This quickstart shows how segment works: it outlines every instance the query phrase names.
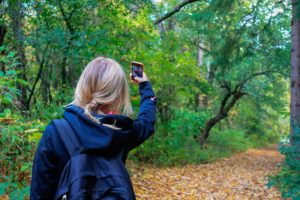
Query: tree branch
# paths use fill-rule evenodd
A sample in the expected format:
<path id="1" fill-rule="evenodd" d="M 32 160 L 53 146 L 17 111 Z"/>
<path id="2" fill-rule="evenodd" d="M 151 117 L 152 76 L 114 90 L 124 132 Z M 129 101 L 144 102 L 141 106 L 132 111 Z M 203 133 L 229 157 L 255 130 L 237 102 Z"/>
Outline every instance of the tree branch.
<path id="1" fill-rule="evenodd" d="M 237 92 L 232 94 L 233 96 L 233 97 L 229 103 L 224 107 L 223 112 L 226 113 L 226 116 L 230 110 L 242 96 L 246 94 L 247 93 Z"/>
<path id="2" fill-rule="evenodd" d="M 182 8 L 183 7 L 188 4 L 199 1 L 201 0 L 184 0 L 184 1 L 175 6 L 173 9 L 161 17 L 159 19 L 155 20 L 154 24 L 156 24 L 156 25 L 160 23 L 166 19 L 170 17 L 181 10 Z"/>
<path id="3" fill-rule="evenodd" d="M 36 55 L 36 57 L 38 62 L 39 62 L 40 65 L 39 68 L 35 81 L 31 90 L 30 91 L 29 97 L 28 100 L 28 105 L 30 105 L 30 102 L 32 98 L 34 95 L 35 89 L 38 82 L 41 77 L 43 70 L 46 65 L 44 65 L 46 55 L 45 55 L 47 51 L 50 44 L 51 43 L 47 43 L 47 44 L 42 54 L 43 54 L 42 57 L 42 61 L 39 57 L 37 52 Z"/>
<path id="4" fill-rule="evenodd" d="M 207 52 L 211 52 L 211 50 L 207 44 L 208 48 L 203 47 L 206 45 L 204 43 L 204 46 L 199 45 L 199 42 L 195 40 L 190 39 L 189 41 L 191 45 L 195 46 L 196 48 L 200 48 L 202 50 Z"/>
<path id="5" fill-rule="evenodd" d="M 69 22 L 70 21 L 72 17 L 72 16 L 78 7 L 76 5 L 71 11 L 68 17 Z"/>
<path id="6" fill-rule="evenodd" d="M 232 93 L 231 92 L 227 92 L 223 98 L 222 103 L 221 101 L 221 105 L 219 111 L 220 114 L 223 113 L 225 107 L 229 98 L 231 97 Z"/>
<path id="7" fill-rule="evenodd" d="M 249 81 L 254 78 L 258 76 L 265 75 L 269 75 L 273 73 L 278 73 L 278 71 L 274 70 L 265 70 L 267 71 L 257 72 L 250 75 L 246 78 L 244 80 L 240 81 L 240 84 L 238 84 L 242 86 L 242 87 Z"/>
<path id="8" fill-rule="evenodd" d="M 65 23 L 70 33 L 73 35 L 75 31 L 72 26 L 71 23 L 71 18 L 74 12 L 77 8 L 76 6 L 73 8 L 68 17 L 60 1 L 58 1 L 58 5 L 62 15 Z"/>

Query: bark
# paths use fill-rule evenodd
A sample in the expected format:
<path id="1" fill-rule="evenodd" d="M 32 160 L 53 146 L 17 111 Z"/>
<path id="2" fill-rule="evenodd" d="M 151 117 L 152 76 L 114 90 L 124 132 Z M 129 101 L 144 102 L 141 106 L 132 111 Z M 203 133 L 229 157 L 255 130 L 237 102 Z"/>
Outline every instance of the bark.
<path id="1" fill-rule="evenodd" d="M 15 0 L 17 1 L 9 2 L 9 11 L 11 20 L 11 24 L 13 32 L 13 35 L 16 41 L 16 47 L 18 59 L 18 63 L 19 63 L 16 67 L 19 72 L 18 78 L 22 79 L 26 81 L 27 81 L 26 70 L 26 61 L 24 43 L 24 38 L 23 29 L 22 31 L 23 26 L 22 21 L 24 17 L 23 15 L 23 11 L 22 2 L 19 0 Z M 27 102 L 27 91 L 26 86 L 19 83 L 17 83 L 17 87 L 21 94 L 21 95 L 19 99 L 19 105 L 18 105 L 21 110 L 29 110 L 29 105 Z"/>
<path id="2" fill-rule="evenodd" d="M 199 71 L 200 75 L 204 73 L 204 72 L 201 68 L 203 61 L 203 47 L 204 45 L 201 41 L 198 46 L 197 53 L 197 66 L 199 67 Z M 195 93 L 195 100 L 196 110 L 202 106 L 203 105 L 201 104 L 206 105 L 207 102 L 204 96 L 204 98 L 201 98 L 201 93 L 197 93 L 196 95 Z M 201 100 L 205 100 L 205 102 L 204 104 L 204 101 Z"/>
<path id="3" fill-rule="evenodd" d="M 299 0 L 292 0 L 292 24 L 291 22 L 292 28 L 292 40 L 291 63 L 291 68 L 292 66 L 291 75 L 291 102 L 290 106 L 291 112 L 291 121 L 290 125 L 291 137 L 291 141 L 293 144 L 296 140 L 296 136 L 300 134 L 299 132 L 300 124 L 300 10 L 299 8 L 300 4 Z"/>
<path id="4" fill-rule="evenodd" d="M 59 8 L 68 31 L 69 31 L 70 35 L 70 37 L 68 37 L 67 44 L 64 48 L 63 51 L 62 68 L 61 72 L 62 80 L 62 84 L 65 85 L 69 79 L 68 73 L 67 62 L 69 51 L 70 48 L 74 39 L 75 30 L 71 22 L 72 16 L 77 9 L 76 5 L 72 10 L 71 10 L 69 14 L 67 14 L 63 7 L 63 6 L 59 0 L 58 2 Z"/>
<path id="5" fill-rule="evenodd" d="M 5 35 L 7 31 L 6 27 L 4 25 L 0 25 L 0 46 L 4 45 L 3 44 L 3 40 L 4 42 Z M 4 74 L 6 70 L 5 67 L 5 66 L 3 62 L 0 62 L 0 70 L 3 71 Z M 4 55 L 2 54 L 6 53 L 3 51 L 1 52 L 0 50 L 0 54 Z"/>
<path id="6" fill-rule="evenodd" d="M 48 65 L 47 69 L 44 72 L 41 78 L 41 93 L 44 104 L 48 104 L 51 103 L 52 99 L 50 87 L 51 73 L 52 70 L 51 69 L 52 67 Z"/>
<path id="7" fill-rule="evenodd" d="M 38 61 L 39 65 L 39 69 L 37 74 L 32 88 L 29 95 L 28 101 L 28 105 L 30 105 L 31 100 L 34 96 L 35 91 L 37 84 L 41 78 L 44 70 L 44 67 L 47 66 L 46 59 L 47 56 L 46 55 L 47 50 L 48 50 L 49 45 L 48 43 L 42 53 L 42 58 L 40 59 L 38 55 L 38 53 L 36 53 L 36 60 Z"/>
<path id="8" fill-rule="evenodd" d="M 41 78 L 41 92 L 43 101 L 46 105 L 47 104 L 52 101 L 50 100 L 52 99 L 50 89 L 50 83 L 52 71 L 52 65 L 49 65 L 49 57 L 52 57 L 48 55 L 51 53 L 46 53 L 48 50 L 50 44 L 47 44 L 47 45 L 44 50 L 44 52 L 42 56 L 42 60 L 39 60 L 40 66 L 41 68 L 45 66 L 46 67 L 43 71 L 42 69 Z"/>
<path id="9" fill-rule="evenodd" d="M 214 82 L 215 75 L 217 68 L 217 66 L 213 65 L 209 65 L 211 66 L 207 66 L 207 72 L 208 70 L 206 78 L 208 82 L 208 83 L 211 87 L 213 84 L 213 80 Z M 202 103 L 203 107 L 207 107 L 209 103 L 209 96 L 205 95 L 203 98 Z"/>
<path id="10" fill-rule="evenodd" d="M 201 67 L 201 66 L 203 62 L 203 48 L 204 44 L 202 43 L 200 43 L 198 48 L 197 55 L 197 66 L 200 67 Z"/>
<path id="11" fill-rule="evenodd" d="M 165 31 L 164 24 L 163 23 L 160 23 L 159 22 L 158 27 L 160 34 L 160 35 L 163 40 L 164 34 L 165 36 Z"/>
<path id="12" fill-rule="evenodd" d="M 228 92 L 223 98 L 221 104 L 220 109 L 217 115 L 210 119 L 205 123 L 205 126 L 199 138 L 199 143 L 201 146 L 203 148 L 209 136 L 210 130 L 218 123 L 223 119 L 227 117 L 230 110 L 233 108 L 243 95 L 247 94 L 237 90 L 231 93 L 229 90 Z M 232 99 L 227 103 L 230 98 Z"/>
<path id="13" fill-rule="evenodd" d="M 2 46 L 4 41 L 4 40 L 7 30 L 5 25 L 0 25 L 0 46 Z"/>
<path id="14" fill-rule="evenodd" d="M 2 46 L 4 41 L 5 35 L 7 31 L 7 29 L 5 25 L 6 24 L 0 24 L 0 46 Z M 2 14 L 2 16 L 4 15 L 4 11 L 0 10 L 0 17 Z M 4 0 L 0 0 L 0 7 L 1 5 L 3 1 Z"/>

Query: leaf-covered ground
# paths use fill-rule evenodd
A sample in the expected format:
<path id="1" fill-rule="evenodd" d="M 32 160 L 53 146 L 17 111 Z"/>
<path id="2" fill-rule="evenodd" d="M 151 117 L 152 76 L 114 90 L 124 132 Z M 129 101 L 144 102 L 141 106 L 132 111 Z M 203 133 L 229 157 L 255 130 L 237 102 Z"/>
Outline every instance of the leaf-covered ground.
<path id="1" fill-rule="evenodd" d="M 131 167 L 133 184 L 136 193 L 137 199 L 195 199 L 199 200 L 206 199 L 208 200 L 213 199 L 221 200 L 222 199 L 250 200 L 280 199 L 280 193 L 274 188 L 270 189 L 266 187 L 267 180 L 267 176 L 274 173 L 278 170 L 280 162 L 283 160 L 283 156 L 279 154 L 275 147 L 262 149 L 251 149 L 246 152 L 240 153 L 228 158 L 209 164 L 193 165 L 189 165 L 182 167 L 158 168 L 151 166 L 145 166 Z"/>

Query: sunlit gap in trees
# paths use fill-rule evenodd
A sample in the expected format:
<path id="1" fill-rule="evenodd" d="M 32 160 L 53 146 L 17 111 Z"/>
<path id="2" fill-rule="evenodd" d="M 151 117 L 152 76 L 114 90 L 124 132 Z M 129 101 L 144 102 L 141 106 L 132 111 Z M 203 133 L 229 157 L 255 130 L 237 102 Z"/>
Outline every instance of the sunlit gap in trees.
<path id="1" fill-rule="evenodd" d="M 163 0 L 151 0 L 154 2 L 152 3 L 158 3 L 156 4 L 161 3 L 162 3 Z"/>

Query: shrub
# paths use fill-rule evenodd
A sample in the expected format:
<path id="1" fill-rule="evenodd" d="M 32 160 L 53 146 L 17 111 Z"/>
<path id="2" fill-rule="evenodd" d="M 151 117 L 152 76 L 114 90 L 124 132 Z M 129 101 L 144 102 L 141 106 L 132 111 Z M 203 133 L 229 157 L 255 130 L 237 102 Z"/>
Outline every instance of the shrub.
<path id="1" fill-rule="evenodd" d="M 279 150 L 282 154 L 286 156 L 285 159 L 284 163 L 282 164 L 280 172 L 276 175 L 269 178 L 269 181 L 268 186 L 270 186 L 277 187 L 280 191 L 283 198 L 293 198 L 291 199 L 296 200 L 300 199 L 300 153 L 299 144 L 300 138 L 298 133 L 294 139 L 295 142 L 292 146 L 288 138 L 282 140 L 281 144 L 280 142 Z"/>
<path id="2" fill-rule="evenodd" d="M 226 129 L 222 131 L 213 130 L 208 140 L 208 143 L 205 149 L 201 149 L 199 144 L 195 137 L 199 132 L 208 118 L 208 114 L 204 112 L 198 112 L 181 110 L 175 112 L 175 117 L 165 128 L 160 124 L 158 124 L 158 128 L 155 133 L 151 138 L 138 148 L 133 150 L 130 155 L 129 158 L 138 162 L 147 162 L 152 164 L 165 166 L 166 165 L 181 165 L 193 163 L 205 163 L 214 161 L 220 158 L 229 156 L 236 152 L 244 151 L 253 145 L 248 137 L 242 131 L 233 129 Z"/>
<path id="3" fill-rule="evenodd" d="M 7 107 L 17 103 L 17 96 L 21 95 L 20 94 L 19 90 L 15 88 L 17 84 L 22 84 L 26 86 L 27 82 L 17 77 L 17 73 L 20 73 L 16 70 L 17 60 L 16 53 L 12 51 L 10 51 L 7 47 L 3 46 L 0 46 L 0 52 L 6 51 L 8 53 L 6 54 L 0 54 L 0 64 L 4 66 L 5 66 L 5 71 L 0 70 L 0 112 L 2 108 L 3 110 L 3 105 Z"/>

